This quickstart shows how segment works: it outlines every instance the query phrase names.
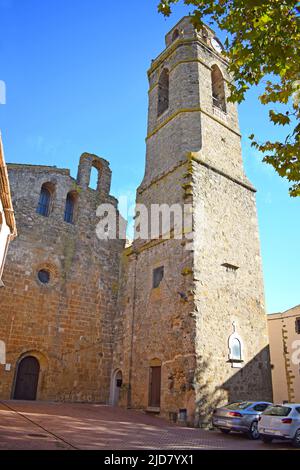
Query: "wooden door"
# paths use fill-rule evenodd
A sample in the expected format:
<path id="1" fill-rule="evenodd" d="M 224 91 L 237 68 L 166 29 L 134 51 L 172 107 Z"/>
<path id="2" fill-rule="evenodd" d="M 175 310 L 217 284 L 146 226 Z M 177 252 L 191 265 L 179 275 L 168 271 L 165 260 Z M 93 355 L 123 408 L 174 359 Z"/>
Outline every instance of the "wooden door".
<path id="1" fill-rule="evenodd" d="M 121 371 L 117 371 L 119 372 L 115 373 L 114 380 L 113 403 L 113 406 L 118 406 L 119 403 L 120 389 L 122 385 L 122 373 Z"/>
<path id="2" fill-rule="evenodd" d="M 29 356 L 22 360 L 19 364 L 17 374 L 14 395 L 14 399 L 21 400 L 36 400 L 37 389 L 39 376 L 40 366 L 38 361 L 35 357 Z"/>
<path id="3" fill-rule="evenodd" d="M 161 366 L 155 366 L 150 368 L 150 385 L 149 402 L 149 406 L 152 407 L 160 407 L 161 385 Z"/>

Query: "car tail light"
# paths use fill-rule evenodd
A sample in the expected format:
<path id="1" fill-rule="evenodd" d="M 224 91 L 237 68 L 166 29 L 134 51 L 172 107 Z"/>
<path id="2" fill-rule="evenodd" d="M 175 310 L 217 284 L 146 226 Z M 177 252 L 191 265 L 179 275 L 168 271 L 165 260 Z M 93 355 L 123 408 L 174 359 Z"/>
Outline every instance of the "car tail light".
<path id="1" fill-rule="evenodd" d="M 283 424 L 292 424 L 293 420 L 290 418 L 285 418 L 281 420 Z"/>
<path id="2" fill-rule="evenodd" d="M 243 415 L 238 412 L 230 412 L 229 415 L 235 417 L 243 417 L 241 416 Z"/>

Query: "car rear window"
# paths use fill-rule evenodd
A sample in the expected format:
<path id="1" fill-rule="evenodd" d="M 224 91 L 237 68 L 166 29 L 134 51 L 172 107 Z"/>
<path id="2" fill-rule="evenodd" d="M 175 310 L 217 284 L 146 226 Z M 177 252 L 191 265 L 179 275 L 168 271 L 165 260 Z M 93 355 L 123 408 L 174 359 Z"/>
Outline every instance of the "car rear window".
<path id="1" fill-rule="evenodd" d="M 271 406 L 262 414 L 272 416 L 284 416 L 282 417 L 288 416 L 292 409 L 292 408 L 284 406 Z"/>
<path id="2" fill-rule="evenodd" d="M 225 408 L 231 410 L 235 410 L 239 409 L 241 410 L 245 409 L 254 403 L 252 402 L 235 402 L 237 403 L 232 403 L 228 405 L 225 406 Z"/>

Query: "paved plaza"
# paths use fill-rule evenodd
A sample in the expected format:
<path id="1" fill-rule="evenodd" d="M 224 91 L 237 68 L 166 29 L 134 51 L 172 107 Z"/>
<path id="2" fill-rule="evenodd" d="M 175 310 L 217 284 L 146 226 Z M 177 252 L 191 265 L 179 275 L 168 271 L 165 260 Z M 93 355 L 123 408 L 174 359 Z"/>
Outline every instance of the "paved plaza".
<path id="1" fill-rule="evenodd" d="M 292 449 L 289 443 L 275 442 L 270 445 L 264 444 L 260 441 L 252 441 L 239 434 L 224 435 L 220 432 L 181 427 L 171 424 L 163 419 L 136 411 L 120 409 L 98 404 L 80 404 L 41 402 L 8 401 L 0 403 L 0 450 L 34 449 L 41 450 L 135 450 L 143 449 L 150 450 L 158 449 L 173 450 L 181 449 L 218 450 L 226 449 L 231 450 L 239 450 Z"/>

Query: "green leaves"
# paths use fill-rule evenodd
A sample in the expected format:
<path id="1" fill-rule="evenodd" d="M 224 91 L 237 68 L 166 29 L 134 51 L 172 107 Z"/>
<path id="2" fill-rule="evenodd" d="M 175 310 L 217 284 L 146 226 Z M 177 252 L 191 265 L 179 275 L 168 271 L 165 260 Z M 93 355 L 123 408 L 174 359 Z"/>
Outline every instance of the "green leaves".
<path id="1" fill-rule="evenodd" d="M 183 0 L 186 5 L 195 7 L 191 19 L 196 28 L 200 29 L 202 25 L 202 17 L 208 17 L 217 23 L 218 27 L 228 33 L 224 44 L 227 57 L 229 61 L 229 71 L 235 81 L 229 85 L 231 95 L 229 101 L 240 103 L 245 98 L 245 94 L 250 87 L 258 84 L 271 75 L 272 80 L 267 79 L 265 83 L 265 90 L 259 98 L 262 104 L 280 103 L 280 108 L 286 106 L 286 112 L 277 112 L 272 109 L 269 113 L 270 120 L 274 125 L 289 126 L 287 137 L 282 141 L 256 143 L 252 134 L 252 145 L 265 154 L 263 161 L 273 166 L 279 175 L 294 183 L 289 192 L 293 196 L 300 196 L 300 111 L 299 107 L 300 95 L 300 15 L 299 1 L 293 0 Z M 162 0 L 159 4 L 158 10 L 165 15 L 170 16 L 173 5 L 180 0 Z"/>
<path id="2" fill-rule="evenodd" d="M 283 125 L 283 126 L 289 124 L 290 124 L 291 121 L 288 115 L 288 111 L 287 114 L 277 113 L 276 113 L 272 110 L 270 110 L 269 113 L 270 120 L 276 125 L 276 124 Z"/>
<path id="3" fill-rule="evenodd" d="M 169 2 L 161 2 L 158 6 L 158 12 L 163 14 L 165 16 L 170 16 L 171 12 L 171 8 L 170 7 Z"/>

